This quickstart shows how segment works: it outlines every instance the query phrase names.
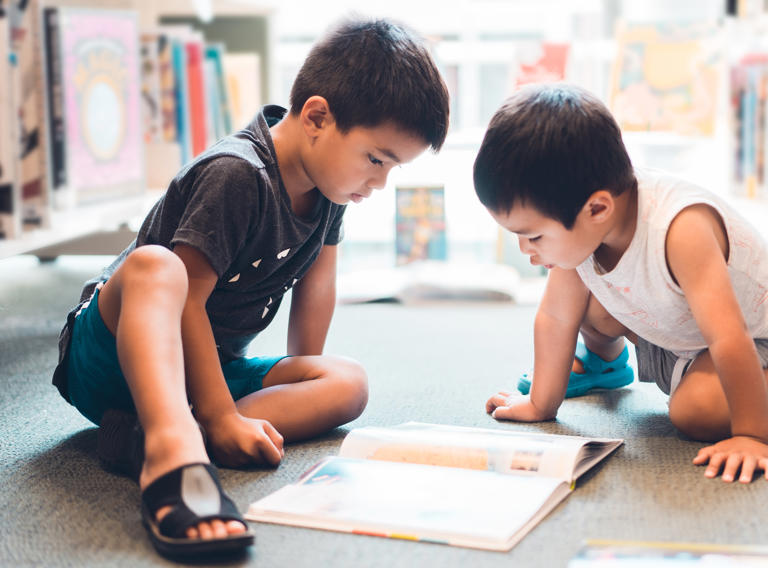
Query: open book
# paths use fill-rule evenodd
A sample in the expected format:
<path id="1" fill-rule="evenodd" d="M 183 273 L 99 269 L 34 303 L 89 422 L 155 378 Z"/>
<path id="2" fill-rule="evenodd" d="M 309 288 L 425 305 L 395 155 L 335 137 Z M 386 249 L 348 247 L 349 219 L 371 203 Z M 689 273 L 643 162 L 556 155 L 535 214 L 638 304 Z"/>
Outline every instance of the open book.
<path id="1" fill-rule="evenodd" d="M 516 431 L 459 427 L 410 422 L 390 428 L 368 427 L 352 430 L 343 441 L 338 457 L 327 457 L 311 468 L 297 481 L 251 504 L 246 515 L 247 520 L 258 521 L 495 550 L 509 550 L 571 492 L 577 478 L 622 444 L 620 439 L 597 439 Z"/>

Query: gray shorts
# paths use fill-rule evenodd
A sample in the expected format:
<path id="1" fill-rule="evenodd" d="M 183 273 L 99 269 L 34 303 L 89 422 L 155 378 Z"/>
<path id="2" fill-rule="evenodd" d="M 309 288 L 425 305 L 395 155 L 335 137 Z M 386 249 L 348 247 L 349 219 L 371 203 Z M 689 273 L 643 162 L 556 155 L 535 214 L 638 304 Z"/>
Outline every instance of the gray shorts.
<path id="1" fill-rule="evenodd" d="M 683 376 L 694 359 L 680 358 L 671 352 L 648 342 L 639 337 L 636 346 L 636 354 L 638 365 L 637 375 L 640 382 L 656 383 L 663 392 L 670 395 L 675 391 Z M 760 338 L 754 340 L 758 356 L 764 369 L 768 368 L 768 339 Z"/>

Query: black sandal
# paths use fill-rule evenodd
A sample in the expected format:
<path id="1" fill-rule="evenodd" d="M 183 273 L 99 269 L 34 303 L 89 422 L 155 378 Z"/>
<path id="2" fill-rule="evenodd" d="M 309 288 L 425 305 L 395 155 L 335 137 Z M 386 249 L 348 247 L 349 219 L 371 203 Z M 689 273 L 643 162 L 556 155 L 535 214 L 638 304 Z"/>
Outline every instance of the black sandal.
<path id="1" fill-rule="evenodd" d="M 207 463 L 196 463 L 182 466 L 158 478 L 142 492 L 142 520 L 157 551 L 169 557 L 184 557 L 192 555 L 223 554 L 243 551 L 254 542 L 254 536 L 233 502 L 223 491 L 214 467 Z M 224 521 L 237 520 L 245 526 L 247 532 L 214 539 L 191 539 L 186 537 L 186 530 L 201 522 L 215 519 Z M 173 507 L 158 523 L 155 513 L 163 506 Z"/>

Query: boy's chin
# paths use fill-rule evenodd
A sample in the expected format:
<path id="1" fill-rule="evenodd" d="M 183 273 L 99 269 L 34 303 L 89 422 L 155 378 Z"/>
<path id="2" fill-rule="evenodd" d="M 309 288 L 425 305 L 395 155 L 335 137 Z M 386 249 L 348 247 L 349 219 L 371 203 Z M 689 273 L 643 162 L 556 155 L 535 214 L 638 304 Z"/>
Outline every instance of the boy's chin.
<path id="1" fill-rule="evenodd" d="M 338 193 L 332 192 L 327 192 L 320 188 L 317 188 L 321 195 L 333 203 L 337 205 L 346 205 L 350 203 L 350 199 L 348 195 L 342 195 Z"/>

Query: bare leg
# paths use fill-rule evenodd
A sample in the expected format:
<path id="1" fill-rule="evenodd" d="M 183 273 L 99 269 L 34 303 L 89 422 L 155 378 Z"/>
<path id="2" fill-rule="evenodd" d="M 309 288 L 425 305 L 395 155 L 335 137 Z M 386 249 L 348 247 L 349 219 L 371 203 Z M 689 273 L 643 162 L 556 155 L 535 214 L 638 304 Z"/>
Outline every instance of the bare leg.
<path id="1" fill-rule="evenodd" d="M 280 360 L 265 376 L 262 390 L 253 393 L 237 401 L 238 409 L 243 416 L 268 420 L 283 436 L 286 441 L 295 441 L 314 437 L 358 417 L 364 409 L 368 399 L 367 376 L 363 368 L 353 360 L 334 356 L 296 356 Z"/>
<path id="2" fill-rule="evenodd" d="M 708 351 L 704 351 L 693 361 L 680 384 L 670 398 L 669 407 L 670 421 L 684 434 L 694 439 L 704 441 L 717 441 L 730 437 L 730 410 L 720 380 Z"/>
<path id="3" fill-rule="evenodd" d="M 591 294 L 589 302 L 580 330 L 586 347 L 595 354 L 607 361 L 611 361 L 620 355 L 625 345 L 624 338 L 629 339 L 632 343 L 636 343 L 637 336 L 616 320 L 604 308 Z M 581 374 L 584 370 L 580 361 L 575 358 L 573 370 Z"/>
<path id="4" fill-rule="evenodd" d="M 99 295 L 98 305 L 103 321 L 116 338 L 118 357 L 145 434 L 145 459 L 139 482 L 142 489 L 162 475 L 184 464 L 209 461 L 201 435 L 189 408 L 186 393 L 180 320 L 187 294 L 186 270 L 181 260 L 169 250 L 158 246 L 143 246 L 131 253 L 113 276 L 105 284 Z M 235 521 L 225 524 L 219 520 L 188 529 L 188 537 L 212 538 L 245 531 L 245 526 Z M 159 509 L 157 517 L 162 518 L 169 509 Z"/>

